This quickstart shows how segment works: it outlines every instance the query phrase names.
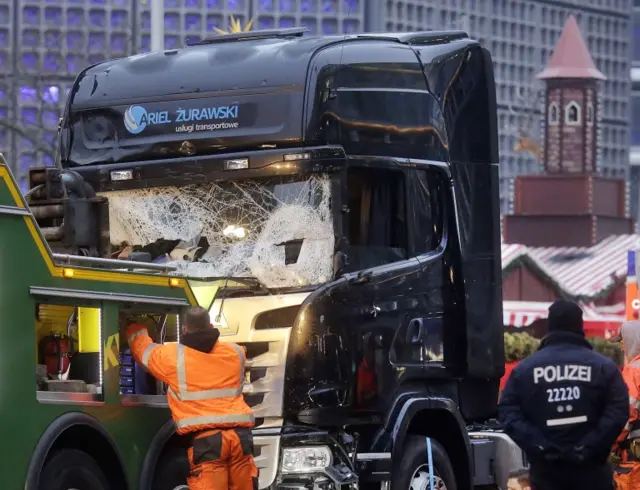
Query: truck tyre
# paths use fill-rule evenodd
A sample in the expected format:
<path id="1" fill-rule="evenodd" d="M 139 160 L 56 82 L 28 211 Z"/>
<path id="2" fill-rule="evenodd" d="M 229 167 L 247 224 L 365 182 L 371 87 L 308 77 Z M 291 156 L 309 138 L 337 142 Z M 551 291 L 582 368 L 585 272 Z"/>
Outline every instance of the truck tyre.
<path id="1" fill-rule="evenodd" d="M 63 449 L 58 451 L 46 462 L 41 474 L 39 484 L 40 490 L 66 490 L 70 489 L 81 490 L 112 490 L 103 470 L 97 462 L 85 452 L 75 449 Z"/>
<path id="2" fill-rule="evenodd" d="M 426 436 L 409 435 L 400 456 L 401 460 L 393 465 L 391 490 L 430 490 L 430 482 Z M 434 466 L 434 490 L 457 490 L 454 470 L 450 460 L 442 445 L 435 440 L 431 439 L 432 458 Z"/>
<path id="3" fill-rule="evenodd" d="M 160 459 L 157 463 L 152 490 L 181 490 L 186 489 L 186 481 L 190 471 L 187 452 L 184 448 L 175 447 L 168 450 Z"/>

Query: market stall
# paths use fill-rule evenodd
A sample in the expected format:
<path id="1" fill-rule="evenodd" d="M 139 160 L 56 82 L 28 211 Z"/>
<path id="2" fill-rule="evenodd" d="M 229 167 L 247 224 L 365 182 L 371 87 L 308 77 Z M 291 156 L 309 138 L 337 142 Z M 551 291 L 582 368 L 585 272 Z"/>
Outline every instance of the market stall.
<path id="1" fill-rule="evenodd" d="M 583 311 L 583 317 L 586 336 L 601 337 L 607 339 L 615 335 L 620 326 L 625 319 L 625 304 L 600 307 L 584 304 L 580 304 Z M 546 319 L 550 302 L 504 301 L 503 304 L 503 322 L 505 327 L 525 328 L 532 324 L 537 320 Z"/>

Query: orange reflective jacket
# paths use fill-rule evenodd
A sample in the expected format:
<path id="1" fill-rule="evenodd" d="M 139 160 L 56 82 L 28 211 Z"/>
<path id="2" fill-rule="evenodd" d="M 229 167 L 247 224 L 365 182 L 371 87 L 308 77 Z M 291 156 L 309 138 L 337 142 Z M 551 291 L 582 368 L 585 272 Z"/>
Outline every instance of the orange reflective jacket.
<path id="1" fill-rule="evenodd" d="M 233 343 L 216 342 L 211 352 L 201 352 L 178 343 L 155 344 L 149 336 L 145 327 L 138 324 L 132 324 L 127 329 L 128 344 L 136 361 L 145 367 L 153 376 L 169 385 L 168 396 L 168 403 L 179 434 L 214 428 L 219 429 L 238 427 L 254 427 L 254 418 L 251 408 L 245 403 L 242 392 L 244 381 L 245 350 Z"/>
<path id="2" fill-rule="evenodd" d="M 629 391 L 629 419 L 622 432 L 619 436 L 614 447 L 614 451 L 627 439 L 636 439 L 640 438 L 640 355 L 635 357 L 632 361 L 625 365 L 622 374 Z"/>

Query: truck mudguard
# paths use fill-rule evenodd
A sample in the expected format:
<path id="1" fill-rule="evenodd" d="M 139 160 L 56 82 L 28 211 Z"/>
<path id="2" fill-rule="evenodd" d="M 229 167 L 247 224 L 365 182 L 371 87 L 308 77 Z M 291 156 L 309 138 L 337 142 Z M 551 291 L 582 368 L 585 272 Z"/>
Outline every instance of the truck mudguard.
<path id="1" fill-rule="evenodd" d="M 174 420 L 170 419 L 163 425 L 153 438 L 146 453 L 142 464 L 142 468 L 140 478 L 139 490 L 151 490 L 154 478 L 156 466 L 167 444 L 176 433 Z"/>
<path id="2" fill-rule="evenodd" d="M 29 464 L 25 484 L 25 490 L 38 490 L 39 486 L 39 478 L 49 452 L 54 445 L 57 439 L 68 429 L 74 426 L 87 426 L 99 433 L 110 446 L 118 461 L 121 469 L 126 467 L 113 439 L 99 421 L 95 418 L 85 413 L 77 412 L 69 412 L 62 415 L 53 421 L 44 432 L 40 438 L 33 452 L 33 455 Z M 122 475 L 126 482 L 126 487 L 119 490 L 125 490 L 130 487 L 126 474 Z"/>
<path id="3" fill-rule="evenodd" d="M 471 455 L 471 447 L 465 424 L 454 401 L 450 399 L 437 397 L 424 397 L 417 396 L 413 397 L 406 397 L 396 418 L 391 433 L 393 452 L 397 448 L 401 448 L 410 425 L 416 415 L 420 414 L 428 416 L 425 412 L 436 410 L 443 410 L 449 412 L 457 422 L 462 436 L 465 441 L 465 445 Z"/>
<path id="4" fill-rule="evenodd" d="M 410 426 L 415 417 L 429 417 L 429 412 L 442 411 L 449 412 L 458 425 L 460 434 L 463 440 L 468 461 L 467 473 L 469 477 L 469 485 L 472 485 L 473 454 L 465 423 L 455 402 L 449 398 L 434 396 L 424 396 L 424 393 L 405 393 L 397 398 L 385 422 L 384 431 L 390 435 L 392 458 L 396 451 L 401 451 Z"/>

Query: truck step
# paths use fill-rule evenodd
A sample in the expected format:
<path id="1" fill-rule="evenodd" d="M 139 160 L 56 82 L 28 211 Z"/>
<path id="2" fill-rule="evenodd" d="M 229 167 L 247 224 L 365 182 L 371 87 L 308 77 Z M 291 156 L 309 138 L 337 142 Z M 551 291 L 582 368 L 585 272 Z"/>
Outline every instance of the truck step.
<path id="1" fill-rule="evenodd" d="M 381 482 L 390 480 L 391 477 L 392 463 L 391 453 L 359 453 L 356 457 L 356 464 L 360 481 L 365 482 Z"/>

